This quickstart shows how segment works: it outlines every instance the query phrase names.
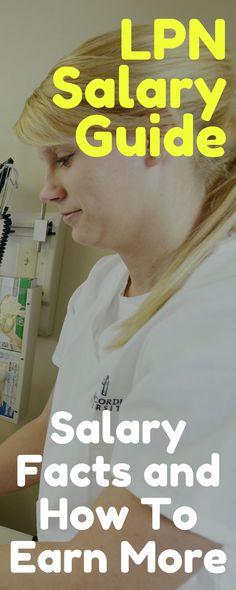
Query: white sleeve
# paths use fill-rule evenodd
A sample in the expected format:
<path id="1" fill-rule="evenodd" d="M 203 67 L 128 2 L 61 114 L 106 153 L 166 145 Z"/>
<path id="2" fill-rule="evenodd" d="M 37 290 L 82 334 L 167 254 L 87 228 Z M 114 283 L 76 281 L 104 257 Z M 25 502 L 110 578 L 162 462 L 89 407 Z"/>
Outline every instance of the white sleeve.
<path id="1" fill-rule="evenodd" d="M 138 367 L 130 393 L 122 403 L 119 416 L 119 422 L 125 420 L 168 420 L 174 429 L 180 420 L 184 420 L 187 424 L 174 454 L 168 454 L 167 449 L 169 439 L 162 428 L 153 432 L 151 444 L 130 444 L 126 445 L 119 441 L 115 442 L 111 464 L 124 462 L 129 464 L 132 481 L 128 489 L 137 497 L 171 497 L 172 503 L 168 506 L 163 506 L 161 513 L 173 521 L 173 511 L 182 506 L 190 506 L 197 512 L 198 521 L 192 531 L 219 543 L 236 546 L 236 475 L 234 454 L 236 447 L 236 277 L 232 277 L 230 289 L 222 282 L 193 292 L 184 301 L 177 314 L 173 306 L 173 315 L 162 317 L 150 334 L 141 354 Z M 178 487 L 166 486 L 152 487 L 145 482 L 144 475 L 145 468 L 151 464 L 168 464 L 168 474 L 171 463 L 185 463 L 191 466 L 195 474 L 200 465 L 210 463 L 212 453 L 220 453 L 220 487 L 203 487 L 194 478 L 194 487 L 186 487 L 183 475 Z"/>
<path id="2" fill-rule="evenodd" d="M 59 367 L 63 361 L 64 355 L 71 340 L 74 331 L 75 321 L 79 328 L 79 319 L 82 313 L 89 313 L 90 308 L 96 301 L 104 284 L 108 277 L 109 272 L 121 262 L 119 256 L 113 254 L 101 257 L 91 269 L 87 278 L 74 292 L 70 298 L 67 308 L 67 313 L 62 328 L 59 339 L 53 354 L 52 360 L 55 365 Z"/>

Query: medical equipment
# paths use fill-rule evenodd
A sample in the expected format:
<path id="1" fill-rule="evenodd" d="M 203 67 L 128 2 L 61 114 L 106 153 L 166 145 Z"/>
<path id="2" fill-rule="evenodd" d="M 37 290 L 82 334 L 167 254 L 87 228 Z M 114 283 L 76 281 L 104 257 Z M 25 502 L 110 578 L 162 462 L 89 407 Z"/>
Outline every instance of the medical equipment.
<path id="1" fill-rule="evenodd" d="M 12 193 L 12 189 L 17 187 L 17 172 L 13 165 L 14 163 L 11 157 L 9 159 L 0 165 L 0 237 L 0 264 L 3 258 L 6 247 L 9 234 L 14 230 L 11 229 L 12 221 L 10 213 L 8 213 L 8 208 L 7 204 Z M 12 179 L 12 172 L 15 176 L 15 180 Z"/>
<path id="2" fill-rule="evenodd" d="M 17 423 L 26 413 L 30 391 L 37 335 L 47 336 L 51 334 L 53 329 L 61 264 L 63 255 L 65 227 L 59 215 L 53 215 L 48 218 L 45 205 L 42 206 L 39 218 L 35 220 L 35 213 L 16 212 L 12 211 L 12 201 L 13 191 L 18 188 L 18 174 L 11 157 L 0 165 L 0 417 L 12 423 Z"/>

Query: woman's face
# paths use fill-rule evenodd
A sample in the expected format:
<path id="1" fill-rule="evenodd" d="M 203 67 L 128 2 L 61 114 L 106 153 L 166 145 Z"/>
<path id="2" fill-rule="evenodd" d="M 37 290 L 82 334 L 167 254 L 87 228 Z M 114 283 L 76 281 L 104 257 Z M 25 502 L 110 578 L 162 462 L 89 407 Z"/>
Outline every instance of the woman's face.
<path id="1" fill-rule="evenodd" d="M 73 239 L 78 243 L 106 248 L 122 253 L 139 245 L 144 247 L 151 239 L 155 241 L 155 247 L 168 241 L 168 234 L 175 242 L 175 235 L 178 241 L 188 232 L 197 214 L 201 201 L 199 197 L 195 203 L 194 185 L 196 181 L 187 158 L 183 159 L 167 157 L 162 158 L 140 157 L 136 156 L 128 157 L 122 156 L 114 145 L 110 155 L 101 158 L 94 158 L 87 156 L 78 149 L 74 140 L 68 143 L 57 147 L 39 149 L 40 158 L 44 161 L 46 169 L 45 182 L 39 198 L 45 202 L 52 202 L 57 205 L 65 223 L 71 227 Z"/>

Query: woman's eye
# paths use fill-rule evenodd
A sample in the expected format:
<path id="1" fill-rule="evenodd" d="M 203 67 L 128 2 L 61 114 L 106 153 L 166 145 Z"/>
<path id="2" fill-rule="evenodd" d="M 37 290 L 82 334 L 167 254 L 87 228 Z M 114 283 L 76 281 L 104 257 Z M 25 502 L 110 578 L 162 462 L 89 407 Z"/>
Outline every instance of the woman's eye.
<path id="1" fill-rule="evenodd" d="M 72 157 L 74 156 L 75 152 L 66 156 L 61 157 L 57 159 L 56 160 L 55 162 L 57 166 L 62 167 L 69 167 L 71 162 Z"/>

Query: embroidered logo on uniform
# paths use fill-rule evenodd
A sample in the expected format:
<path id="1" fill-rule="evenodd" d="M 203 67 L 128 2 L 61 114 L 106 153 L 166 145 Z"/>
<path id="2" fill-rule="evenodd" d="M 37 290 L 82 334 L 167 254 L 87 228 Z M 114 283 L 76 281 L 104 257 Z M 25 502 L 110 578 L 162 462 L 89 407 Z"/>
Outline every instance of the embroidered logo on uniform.
<path id="1" fill-rule="evenodd" d="M 93 396 L 91 400 L 91 405 L 94 409 L 99 411 L 108 410 L 112 411 L 114 410 L 119 411 L 121 404 L 123 400 L 122 398 L 116 398 L 108 397 L 108 392 L 110 381 L 109 375 L 106 375 L 103 380 L 101 384 L 101 388 L 100 392 L 96 392 Z"/>

